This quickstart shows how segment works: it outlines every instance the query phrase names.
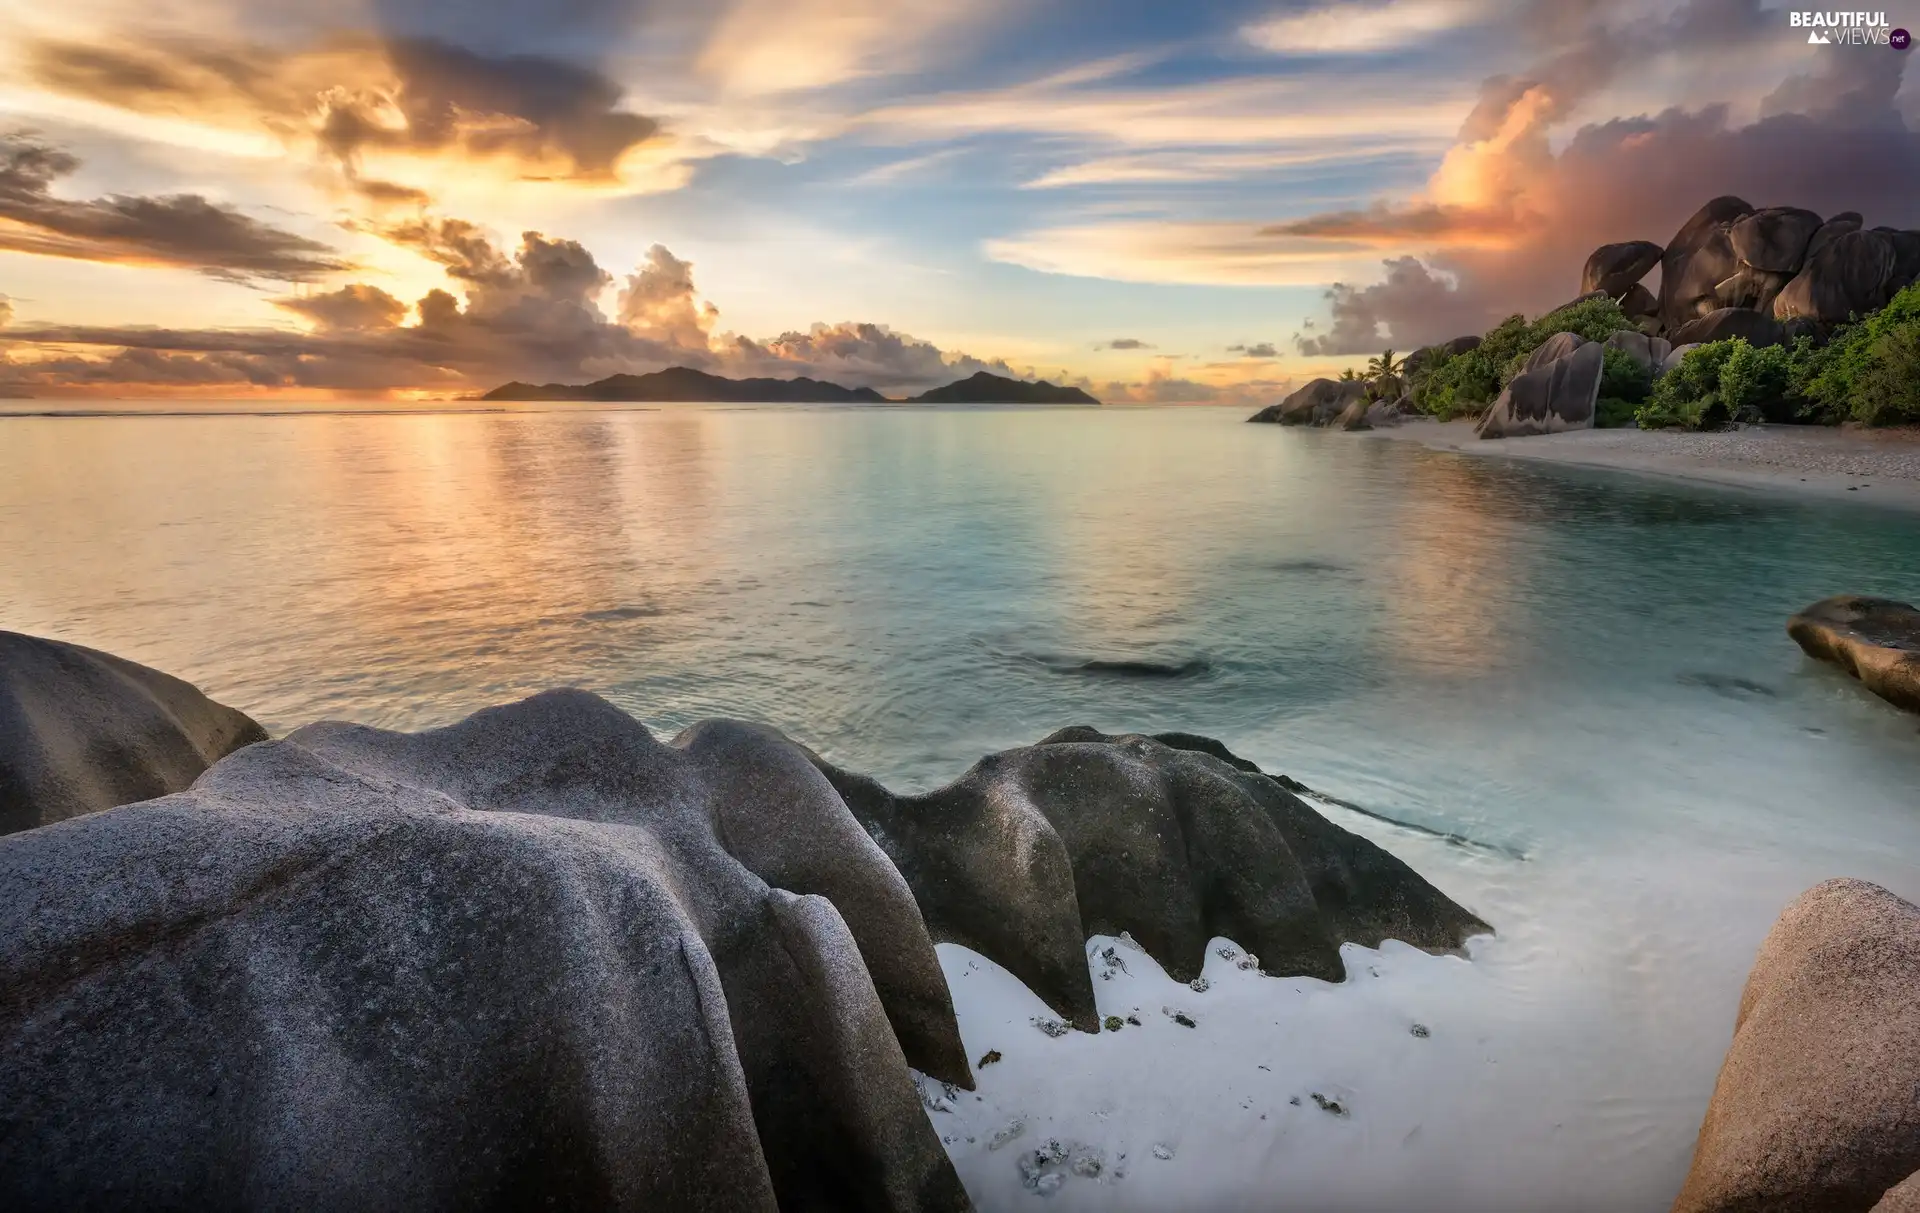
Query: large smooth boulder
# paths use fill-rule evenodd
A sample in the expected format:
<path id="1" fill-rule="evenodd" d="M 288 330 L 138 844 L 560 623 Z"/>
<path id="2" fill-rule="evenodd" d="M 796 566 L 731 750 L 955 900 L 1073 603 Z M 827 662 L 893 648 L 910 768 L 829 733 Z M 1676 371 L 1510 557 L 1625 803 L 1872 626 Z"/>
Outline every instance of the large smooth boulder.
<path id="1" fill-rule="evenodd" d="M 1247 419 L 1251 422 L 1325 426 L 1335 420 L 1350 403 L 1365 396 L 1366 385 L 1356 380 L 1334 380 L 1317 377 L 1276 404 L 1263 409 Z"/>
<path id="2" fill-rule="evenodd" d="M 242 713 L 212 701 L 188 682 L 109 654 L 71 644 L 10 632 L 0 632 L 0 835 L 184 790 L 212 763 L 241 747 L 267 738 L 263 728 Z"/>
<path id="3" fill-rule="evenodd" d="M 932 1012 L 947 1040 L 927 1060 L 965 1082 L 964 1062 L 937 959 L 905 882 L 798 746 L 747 726 L 705 725 L 666 745 L 604 699 L 555 691 L 419 735 L 321 723 L 227 757 L 186 792 L 0 838 L 0 1208 L 239 1208 L 967 1209 L 969 1201 L 927 1119 L 896 1029 Z M 885 975 L 908 996 L 904 1017 L 890 1016 Z"/>
<path id="4" fill-rule="evenodd" d="M 1837 596 L 1816 602 L 1791 618 L 1787 632 L 1809 656 L 1838 665 L 1883 699 L 1907 710 L 1920 712 L 1920 609 L 1896 600 L 1857 596 Z"/>
<path id="5" fill-rule="evenodd" d="M 1658 318 L 1659 304 L 1657 297 L 1642 283 L 1635 283 L 1618 298 L 1618 302 L 1623 312 L 1629 319 L 1638 320 L 1648 318 Z"/>
<path id="6" fill-rule="evenodd" d="M 1656 373 L 1656 378 L 1670 372 L 1677 367 L 1687 354 L 1698 347 L 1698 343 L 1673 344 Z"/>
<path id="7" fill-rule="evenodd" d="M 1589 256 L 1581 272 L 1581 293 L 1602 292 L 1616 300 L 1627 293 L 1661 262 L 1664 249 L 1659 245 L 1643 239 L 1600 246 Z"/>
<path id="8" fill-rule="evenodd" d="M 1784 331 L 1780 322 L 1769 315 L 1741 308 L 1723 308 L 1689 322 L 1672 333 L 1673 344 L 1702 344 L 1742 337 L 1754 346 L 1771 346 L 1783 343 Z"/>
<path id="9" fill-rule="evenodd" d="M 1781 322 L 1803 316 L 1829 328 L 1885 306 L 1892 293 L 1891 286 L 1898 263 L 1898 252 L 1892 239 L 1882 232 L 1862 230 L 1845 233 L 1821 249 L 1775 299 L 1773 313 Z"/>
<path id="10" fill-rule="evenodd" d="M 1750 266 L 1743 265 L 1731 276 L 1715 286 L 1715 299 L 1724 308 L 1750 309 L 1757 312 L 1770 313 L 1773 301 L 1793 277 L 1789 274 L 1756 269 Z"/>
<path id="11" fill-rule="evenodd" d="M 1810 240 L 1805 256 L 1805 261 L 1809 262 L 1825 247 L 1844 235 L 1861 230 L 1863 223 L 1861 215 L 1855 212 L 1844 212 L 1828 219 Z"/>
<path id="12" fill-rule="evenodd" d="M 1920 908 L 1867 881 L 1840 879 L 1817 885 L 1788 906 L 1763 943 L 1741 997 L 1732 1043 L 1720 1072 L 1674 1213 L 1855 1213 L 1901 1207 L 1902 1195 L 1883 1207 L 1876 1204 L 1920 1169 L 1920 966 Z"/>
<path id="13" fill-rule="evenodd" d="M 1564 333 L 1550 340 L 1549 345 L 1568 337 L 1579 344 L 1555 359 L 1536 365 L 1540 350 L 1530 357 L 1527 370 L 1512 379 L 1477 426 L 1476 433 L 1484 439 L 1538 435 L 1592 427 L 1604 363 L 1604 348 L 1600 343 L 1583 341 L 1574 334 Z"/>
<path id="14" fill-rule="evenodd" d="M 1755 269 L 1793 275 L 1803 266 L 1808 244 L 1825 222 L 1818 214 L 1801 208 L 1787 207 L 1766 207 L 1740 218 L 1729 228 L 1729 236 L 1735 255 L 1746 265 Z"/>
<path id="15" fill-rule="evenodd" d="M 1920 280 L 1920 232 L 1881 227 L 1872 229 L 1884 235 L 1893 243 L 1895 251 L 1895 265 L 1888 287 L 1889 296 Z"/>
<path id="16" fill-rule="evenodd" d="M 1604 343 L 1604 348 L 1621 349 L 1651 373 L 1658 374 L 1671 350 L 1671 343 L 1663 338 L 1650 336 L 1640 332 L 1623 330 L 1611 334 Z"/>
<path id="17" fill-rule="evenodd" d="M 1731 240 L 1731 228 L 1755 209 L 1739 198 L 1724 195 L 1707 203 L 1687 221 L 1663 250 L 1659 316 L 1670 333 L 1695 318 L 1709 313 L 1721 306 L 1716 293 L 1717 286 L 1741 268 Z"/>
<path id="18" fill-rule="evenodd" d="M 1586 343 L 1585 339 L 1576 334 L 1564 331 L 1552 335 L 1530 353 L 1522 368 L 1523 372 L 1533 371 L 1569 355 Z"/>
<path id="19" fill-rule="evenodd" d="M 1128 932 L 1179 982 L 1199 976 L 1211 937 L 1227 936 L 1255 955 L 1265 973 L 1342 980 L 1341 943 L 1375 944 L 1389 937 L 1432 951 L 1450 951 L 1489 928 L 1383 849 L 1326 821 L 1275 778 L 1208 739 L 1172 734 L 1111 736 L 1080 726 L 1059 731 L 1035 745 L 988 756 L 949 786 L 921 795 L 895 795 L 874 781 L 820 761 L 820 767 L 905 876 L 936 939 L 963 944 L 1000 962 L 1070 1023 L 1097 1031 L 1098 1018 L 1084 944 L 1089 935 Z"/>

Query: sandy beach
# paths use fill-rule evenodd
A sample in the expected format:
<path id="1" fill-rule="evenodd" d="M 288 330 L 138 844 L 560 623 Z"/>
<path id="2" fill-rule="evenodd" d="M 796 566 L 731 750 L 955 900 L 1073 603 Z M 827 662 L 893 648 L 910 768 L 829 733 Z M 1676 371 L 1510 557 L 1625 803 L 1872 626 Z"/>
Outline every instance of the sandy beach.
<path id="1" fill-rule="evenodd" d="M 1807 427 L 1752 427 L 1713 433 L 1619 429 L 1577 431 L 1546 436 L 1485 440 L 1476 437 L 1471 419 L 1445 422 L 1416 419 L 1397 427 L 1369 431 L 1361 436 L 1418 442 L 1430 448 L 1471 455 L 1541 460 L 1689 479 L 1740 487 L 1920 510 L 1920 433 L 1909 430 L 1874 432 Z"/>

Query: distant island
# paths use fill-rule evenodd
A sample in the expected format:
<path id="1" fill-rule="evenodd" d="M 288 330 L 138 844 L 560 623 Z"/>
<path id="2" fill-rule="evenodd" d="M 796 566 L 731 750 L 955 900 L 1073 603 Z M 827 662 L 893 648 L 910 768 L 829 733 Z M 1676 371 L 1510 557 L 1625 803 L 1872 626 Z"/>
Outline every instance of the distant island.
<path id="1" fill-rule="evenodd" d="M 871 388 L 852 388 L 804 377 L 789 379 L 763 378 L 732 379 L 681 366 L 641 375 L 617 374 L 584 385 L 507 383 L 478 398 L 487 401 L 574 401 L 683 403 L 706 402 L 735 403 L 890 403 L 889 399 Z M 906 403 L 992 403 L 1099 404 L 1098 400 L 1077 388 L 1056 386 L 1047 382 L 1026 382 L 983 372 L 908 399 Z"/>
<path id="2" fill-rule="evenodd" d="M 1100 401 L 1078 388 L 1055 385 L 1046 381 L 1031 382 L 1007 378 L 984 372 L 979 372 L 963 380 L 908 398 L 907 403 L 1009 403 L 1098 405 Z"/>

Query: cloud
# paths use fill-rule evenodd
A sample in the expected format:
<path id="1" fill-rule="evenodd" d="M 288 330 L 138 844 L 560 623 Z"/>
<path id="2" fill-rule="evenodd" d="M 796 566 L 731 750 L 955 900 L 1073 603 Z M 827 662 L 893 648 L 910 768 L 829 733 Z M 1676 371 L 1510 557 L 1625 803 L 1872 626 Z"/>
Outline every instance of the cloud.
<path id="1" fill-rule="evenodd" d="M 706 350 L 710 345 L 709 333 L 720 314 L 714 304 L 697 301 L 690 262 L 678 259 L 660 243 L 649 247 L 645 263 L 629 276 L 620 297 L 618 318 L 628 329 L 689 349 Z"/>
<path id="2" fill-rule="evenodd" d="M 1335 3 L 1279 15 L 1243 28 L 1242 38 L 1261 49 L 1287 55 L 1346 55 L 1400 48 L 1416 40 L 1485 21 L 1492 6 L 1472 0 L 1388 0 L 1384 3 Z"/>
<path id="3" fill-rule="evenodd" d="M 8 348 L 27 355 L 8 364 L 8 380 L 28 387 L 73 390 L 148 388 L 317 389 L 360 392 L 485 390 L 509 379 L 580 383 L 618 372 L 639 373 L 681 364 L 730 375 L 810 376 L 902 395 L 983 371 L 1013 377 L 1033 377 L 1003 360 L 978 358 L 872 323 L 817 324 L 767 340 L 708 334 L 718 310 L 698 300 L 691 264 L 655 244 L 618 293 L 619 311 L 610 319 L 598 304 L 615 281 L 580 243 L 528 231 L 510 256 L 479 226 L 456 218 L 424 217 L 366 229 L 443 267 L 466 298 L 432 289 L 410 309 L 386 291 L 364 283 L 275 300 L 277 306 L 310 322 L 313 329 L 167 329 L 140 327 L 41 325 L 7 328 Z M 111 351 L 95 357 L 72 353 L 77 348 Z"/>
<path id="4" fill-rule="evenodd" d="M 1261 229 L 1290 248 L 1322 241 L 1328 250 L 1369 246 L 1384 252 L 1385 277 L 1360 287 L 1365 275 L 1344 275 L 1328 293 L 1331 326 L 1320 335 L 1296 340 L 1304 354 L 1367 353 L 1389 343 L 1405 348 L 1485 328 L 1513 311 L 1535 315 L 1572 297 L 1586 256 L 1599 244 L 1635 238 L 1665 243 L 1700 204 L 1733 193 L 1756 205 L 1796 205 L 1827 213 L 1857 209 L 1873 224 L 1920 224 L 1920 134 L 1908 128 L 1897 107 L 1908 56 L 1833 50 L 1808 59 L 1810 70 L 1789 76 L 1758 101 L 1758 117 L 1742 123 L 1723 102 L 1589 122 L 1566 136 L 1571 116 L 1662 54 L 1685 53 L 1692 71 L 1760 55 L 1786 33 L 1776 12 L 1750 0 L 1693 0 L 1666 20 L 1620 30 L 1598 22 L 1607 9 L 1556 12 L 1546 3 L 1531 8 L 1561 45 L 1527 74 L 1489 78 L 1453 145 L 1417 198 L 1305 217 Z"/>
<path id="5" fill-rule="evenodd" d="M 485 56 L 443 41 L 363 33 L 340 34 L 302 50 L 284 50 L 242 42 L 148 36 L 120 41 L 36 41 L 27 46 L 27 73 L 36 84 L 60 94 L 144 115 L 165 114 L 216 127 L 267 130 L 291 147 L 311 149 L 333 162 L 356 189 L 377 203 L 425 202 L 424 190 L 365 172 L 370 157 L 404 172 L 408 163 L 436 157 L 505 168 L 511 176 L 602 183 L 619 181 L 623 159 L 661 136 L 659 120 L 622 108 L 623 89 L 597 71 L 554 58 L 525 54 Z"/>
<path id="6" fill-rule="evenodd" d="M 363 284 L 351 284 L 334 291 L 274 300 L 276 306 L 305 317 L 322 332 L 343 332 L 375 330 L 397 326 L 409 310 L 406 304 L 379 288 Z"/>
<path id="7" fill-rule="evenodd" d="M 1274 359 L 1277 355 L 1277 350 L 1274 344 L 1264 342 L 1253 344 L 1241 344 L 1228 347 L 1228 352 L 1239 353 L 1250 359 Z"/>
<path id="8" fill-rule="evenodd" d="M 1097 349 L 1124 350 L 1138 350 L 1155 348 L 1150 344 L 1138 338 L 1116 338 L 1095 347 Z"/>
<path id="9" fill-rule="evenodd" d="M 1258 224 L 1242 221 L 1175 221 L 1128 219 L 1044 227 L 1015 236 L 991 238 L 982 245 L 992 259 L 1044 272 L 1135 282 L 1222 285 L 1324 285 L 1328 280 L 1368 273 L 1378 257 L 1363 242 L 1333 242 L 1317 238 L 1276 239 L 1262 234 Z"/>
<path id="10" fill-rule="evenodd" d="M 912 70 L 919 65 L 921 51 L 946 42 L 950 53 L 952 33 L 964 22 L 987 18 L 998 5 L 977 0 L 740 0 L 724 8 L 696 62 L 700 72 L 733 96 L 762 96 L 817 89 L 872 75 Z"/>
<path id="11" fill-rule="evenodd" d="M 329 246 L 263 223 L 239 211 L 194 194 L 157 196 L 119 195 L 76 201 L 54 196 L 53 185 L 78 170 L 79 159 L 27 133 L 0 135 L 0 250 L 93 261 L 185 267 L 237 282 L 257 278 L 300 282 L 352 267 Z"/>

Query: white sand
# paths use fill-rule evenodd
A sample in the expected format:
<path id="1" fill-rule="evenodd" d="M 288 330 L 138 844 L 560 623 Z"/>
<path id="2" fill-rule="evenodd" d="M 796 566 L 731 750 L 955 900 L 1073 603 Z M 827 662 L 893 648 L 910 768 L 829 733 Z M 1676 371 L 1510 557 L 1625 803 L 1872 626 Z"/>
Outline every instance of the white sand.
<path id="1" fill-rule="evenodd" d="M 1536 437 L 1484 440 L 1475 437 L 1472 421 L 1438 422 L 1417 418 L 1397 427 L 1364 432 L 1361 436 L 1418 442 L 1430 448 L 1474 455 L 1541 460 L 1689 479 L 1762 490 L 1920 510 L 1920 436 L 1910 431 L 1875 433 L 1819 427 L 1751 427 L 1714 434 L 1626 429 L 1591 430 Z"/>

